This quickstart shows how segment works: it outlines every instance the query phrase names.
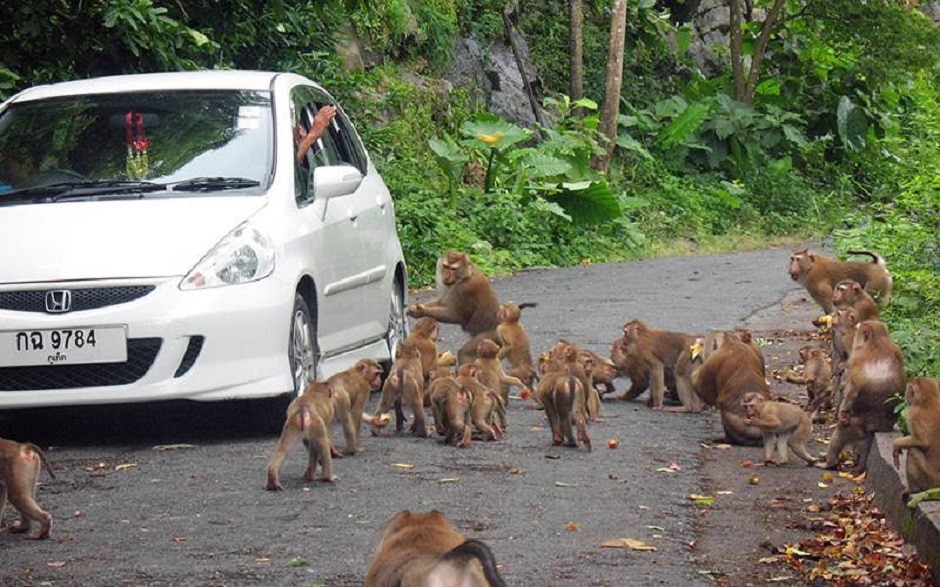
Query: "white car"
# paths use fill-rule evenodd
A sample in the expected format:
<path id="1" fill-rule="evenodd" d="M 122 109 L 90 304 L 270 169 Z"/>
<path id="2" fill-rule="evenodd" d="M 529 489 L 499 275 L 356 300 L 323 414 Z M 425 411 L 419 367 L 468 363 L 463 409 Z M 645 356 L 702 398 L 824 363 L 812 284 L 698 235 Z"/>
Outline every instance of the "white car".
<path id="1" fill-rule="evenodd" d="M 325 377 L 366 356 L 387 363 L 407 329 L 404 311 L 408 275 L 397 233 L 393 199 L 341 107 L 326 132 L 307 152 L 299 152 L 296 134 L 309 128 L 317 108 L 336 102 L 321 86 L 297 74 L 253 71 L 197 71 L 108 77 L 33 87 L 0 104 L 0 294 L 0 409 L 185 399 L 209 401 L 297 394 L 311 377 Z"/>

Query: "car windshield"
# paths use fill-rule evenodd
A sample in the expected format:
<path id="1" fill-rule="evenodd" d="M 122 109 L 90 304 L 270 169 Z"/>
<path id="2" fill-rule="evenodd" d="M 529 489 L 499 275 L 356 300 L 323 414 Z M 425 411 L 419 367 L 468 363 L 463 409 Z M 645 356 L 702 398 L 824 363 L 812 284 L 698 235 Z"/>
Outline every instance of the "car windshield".
<path id="1" fill-rule="evenodd" d="M 194 185 L 225 189 L 243 189 L 266 185 L 271 172 L 273 157 L 273 127 L 269 93 L 228 90 L 172 91 L 93 94 L 13 103 L 0 114 L 0 203 L 4 192 L 50 193 L 49 187 L 57 186 L 64 190 L 103 186 L 113 191 L 124 185 L 129 190 L 145 185 L 187 186 L 181 191 L 189 195 L 206 194 L 209 189 L 192 189 Z"/>

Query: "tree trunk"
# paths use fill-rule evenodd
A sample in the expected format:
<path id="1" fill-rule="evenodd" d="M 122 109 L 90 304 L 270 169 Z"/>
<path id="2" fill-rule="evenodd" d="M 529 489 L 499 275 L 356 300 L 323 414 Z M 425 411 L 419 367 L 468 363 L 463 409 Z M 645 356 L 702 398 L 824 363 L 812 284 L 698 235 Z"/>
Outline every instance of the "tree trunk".
<path id="1" fill-rule="evenodd" d="M 761 65 L 772 30 L 776 23 L 785 4 L 785 0 L 775 0 L 762 25 L 755 47 L 750 70 L 745 90 L 747 98 L 747 103 L 752 103 L 759 78 Z"/>
<path id="2" fill-rule="evenodd" d="M 740 0 L 730 0 L 730 8 L 729 12 L 730 22 L 729 39 L 733 81 L 733 98 L 738 101 L 746 102 L 746 87 L 744 71 L 743 56 L 742 20 Z"/>
<path id="3" fill-rule="evenodd" d="M 578 100 L 583 97 L 583 9 L 582 0 L 569 0 L 569 44 L 570 58 L 569 65 L 570 87 L 570 100 Z"/>
<path id="4" fill-rule="evenodd" d="M 610 36 L 606 71 L 604 99 L 599 129 L 601 144 L 605 149 L 605 155 L 595 160 L 594 167 L 601 171 L 606 171 L 610 163 L 611 157 L 616 144 L 620 101 L 623 76 L 627 0 L 614 0 L 611 11 L 611 17 Z"/>
<path id="5" fill-rule="evenodd" d="M 760 77 L 760 72 L 763 59 L 770 37 L 784 7 L 786 0 L 775 0 L 767 14 L 754 45 L 750 66 L 746 75 L 744 67 L 742 28 L 743 21 L 740 0 L 730 0 L 730 23 L 729 39 L 732 67 L 734 99 L 747 104 L 752 103 Z M 747 11 L 754 9 L 748 2 Z"/>

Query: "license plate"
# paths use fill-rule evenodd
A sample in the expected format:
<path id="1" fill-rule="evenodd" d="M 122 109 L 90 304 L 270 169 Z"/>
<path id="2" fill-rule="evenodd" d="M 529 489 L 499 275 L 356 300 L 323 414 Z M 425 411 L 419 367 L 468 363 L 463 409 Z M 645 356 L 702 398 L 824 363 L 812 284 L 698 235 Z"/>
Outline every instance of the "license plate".
<path id="1" fill-rule="evenodd" d="M 124 326 L 106 326 L 98 327 L 11 331 L 0 332 L 0 366 L 8 367 L 46 365 L 70 365 L 77 364 L 123 362 L 127 361 L 126 330 Z"/>

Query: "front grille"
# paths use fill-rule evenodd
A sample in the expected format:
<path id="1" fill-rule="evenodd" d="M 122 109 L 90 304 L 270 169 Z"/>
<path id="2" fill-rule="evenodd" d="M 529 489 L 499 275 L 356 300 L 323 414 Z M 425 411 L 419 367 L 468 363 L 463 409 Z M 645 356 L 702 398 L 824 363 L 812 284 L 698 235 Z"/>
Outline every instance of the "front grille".
<path id="1" fill-rule="evenodd" d="M 0 391 L 25 391 L 110 386 L 130 384 L 144 376 L 154 361 L 161 347 L 162 338 L 140 338 L 127 340 L 127 361 L 122 363 L 105 363 L 74 365 L 6 367 L 0 369 Z"/>
<path id="2" fill-rule="evenodd" d="M 200 353 L 204 340 L 204 336 L 197 336 L 190 338 L 187 348 L 178 368 L 174 374 L 174 378 L 179 378 L 189 371 L 194 364 Z"/>
<path id="3" fill-rule="evenodd" d="M 152 285 L 140 285 L 138 286 L 123 286 L 71 289 L 71 312 L 90 310 L 129 302 L 144 296 L 156 288 Z M 45 296 L 49 290 L 24 290 L 0 292 L 0 309 L 30 312 L 46 312 Z"/>

